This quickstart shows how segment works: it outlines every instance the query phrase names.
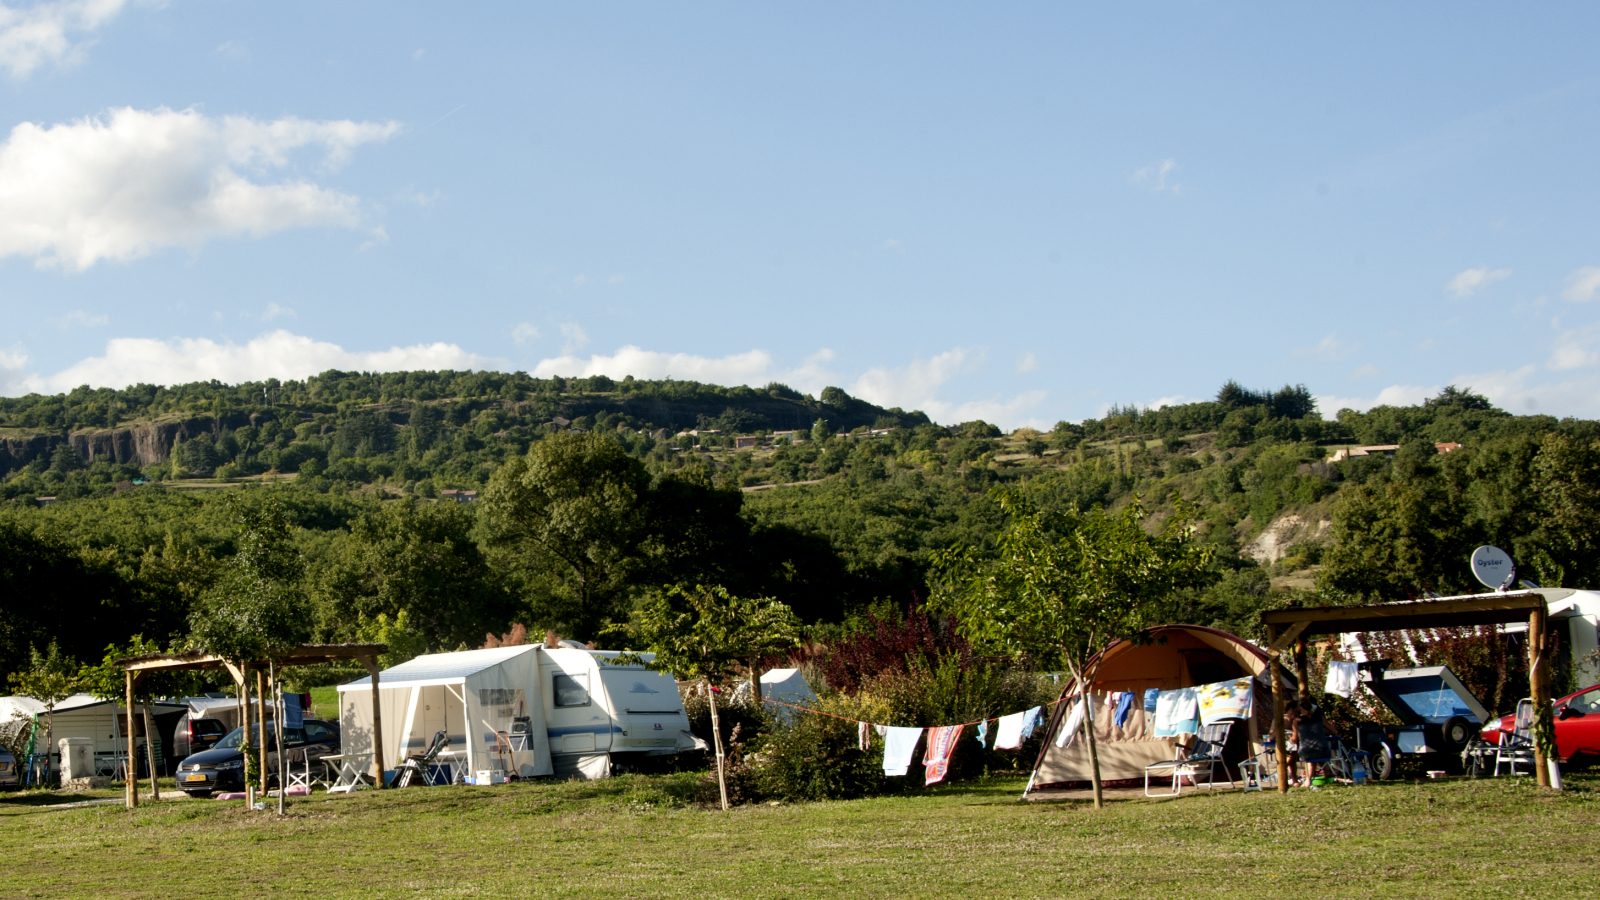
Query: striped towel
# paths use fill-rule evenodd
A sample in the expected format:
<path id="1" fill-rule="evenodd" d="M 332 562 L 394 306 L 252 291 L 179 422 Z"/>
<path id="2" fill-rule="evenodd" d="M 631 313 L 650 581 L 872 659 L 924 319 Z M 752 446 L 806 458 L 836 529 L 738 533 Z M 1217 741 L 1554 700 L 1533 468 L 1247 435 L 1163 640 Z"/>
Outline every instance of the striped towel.
<path id="1" fill-rule="evenodd" d="M 962 725 L 929 728 L 924 760 L 925 772 L 925 785 L 932 785 L 943 780 L 946 775 L 963 726 Z"/>

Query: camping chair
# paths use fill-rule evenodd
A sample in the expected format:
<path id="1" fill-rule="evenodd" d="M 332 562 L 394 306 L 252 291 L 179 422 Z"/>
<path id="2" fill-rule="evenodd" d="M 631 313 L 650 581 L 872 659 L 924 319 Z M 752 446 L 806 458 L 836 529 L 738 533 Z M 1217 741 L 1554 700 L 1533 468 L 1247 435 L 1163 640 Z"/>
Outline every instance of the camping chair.
<path id="1" fill-rule="evenodd" d="M 1176 796 L 1181 792 L 1182 778 L 1189 777 L 1198 785 L 1197 774 L 1204 768 L 1209 776 L 1206 785 L 1208 790 L 1214 786 L 1216 769 L 1220 765 L 1225 776 L 1229 774 L 1227 765 L 1223 758 L 1223 753 L 1231 728 L 1231 723 L 1224 722 L 1202 727 L 1197 734 L 1194 745 L 1186 752 L 1180 748 L 1178 757 L 1171 761 L 1152 764 L 1145 768 L 1145 796 L 1150 797 Z M 1150 793 L 1150 778 L 1153 772 L 1170 768 L 1172 775 L 1172 789 L 1169 793 L 1158 795 Z M 1229 777 L 1229 786 L 1233 787 L 1235 783 L 1233 778 Z"/>
<path id="2" fill-rule="evenodd" d="M 1324 771 L 1327 776 L 1337 781 L 1353 785 L 1366 782 L 1369 778 L 1370 766 L 1370 753 L 1365 750 L 1353 749 L 1340 737 L 1330 737 L 1331 749 L 1331 757 L 1325 762 Z"/>
<path id="3" fill-rule="evenodd" d="M 414 776 L 420 774 L 424 782 L 430 786 L 434 786 L 434 779 L 431 773 L 432 764 L 440 752 L 449 742 L 445 730 L 439 730 L 435 735 L 424 753 L 410 756 L 396 768 L 393 786 L 397 788 L 409 787 Z"/>
<path id="4" fill-rule="evenodd" d="M 1533 737 L 1534 707 L 1532 700 L 1524 698 L 1518 702 L 1512 731 L 1500 730 L 1500 740 L 1495 753 L 1494 775 L 1498 777 L 1502 765 L 1508 766 L 1511 775 L 1517 775 L 1517 765 L 1526 765 L 1527 774 L 1533 774 L 1535 766 L 1535 749 Z"/>

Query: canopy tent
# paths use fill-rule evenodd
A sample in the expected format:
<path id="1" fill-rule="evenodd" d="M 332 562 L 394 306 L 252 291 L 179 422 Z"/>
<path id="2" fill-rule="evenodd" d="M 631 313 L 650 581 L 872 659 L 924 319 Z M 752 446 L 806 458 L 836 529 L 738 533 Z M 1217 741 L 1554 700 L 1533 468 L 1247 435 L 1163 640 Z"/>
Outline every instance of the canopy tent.
<path id="1" fill-rule="evenodd" d="M 1176 736 L 1155 736 L 1154 714 L 1144 711 L 1143 695 L 1148 689 L 1173 690 L 1248 677 L 1253 679 L 1252 713 L 1230 736 L 1225 758 L 1230 766 L 1262 751 L 1262 738 L 1270 734 L 1272 708 L 1267 655 L 1251 643 L 1226 632 L 1202 626 L 1170 625 L 1146 630 L 1139 641 L 1118 640 L 1096 655 L 1099 665 L 1089 694 L 1095 699 L 1095 732 L 1102 782 L 1132 782 L 1141 780 L 1146 766 L 1173 759 Z M 1064 788 L 1090 782 L 1091 768 L 1087 743 L 1078 736 L 1059 748 L 1055 743 L 1073 702 L 1057 703 L 1030 784 L 1030 790 Z M 1134 693 L 1133 703 L 1121 727 L 1116 724 L 1117 693 Z M 1060 696 L 1065 700 L 1081 693 L 1076 682 L 1068 682 Z"/>
<path id="2" fill-rule="evenodd" d="M 533 644 L 425 655 L 379 673 L 378 712 L 390 726 L 384 733 L 383 757 L 398 762 L 425 751 L 436 733 L 444 730 L 449 740 L 450 761 L 462 772 L 490 771 L 529 778 L 553 773 L 540 681 L 539 648 Z M 343 753 L 373 753 L 374 702 L 368 677 L 338 686 Z"/>
<path id="3" fill-rule="evenodd" d="M 59 761 L 59 741 L 64 738 L 87 738 L 94 741 L 94 754 L 109 768 L 126 753 L 126 733 L 128 718 L 125 704 L 80 692 L 57 703 L 51 717 L 56 745 L 47 749 L 52 759 Z M 0 697 L 0 721 L 10 721 L 17 717 L 31 719 L 36 723 L 35 753 L 44 754 L 46 711 L 43 703 L 30 696 Z M 173 730 L 187 708 L 180 704 L 156 701 L 149 704 L 157 735 L 156 745 L 164 759 L 171 755 Z M 135 703 L 133 707 L 134 739 L 144 739 L 143 703 Z"/>

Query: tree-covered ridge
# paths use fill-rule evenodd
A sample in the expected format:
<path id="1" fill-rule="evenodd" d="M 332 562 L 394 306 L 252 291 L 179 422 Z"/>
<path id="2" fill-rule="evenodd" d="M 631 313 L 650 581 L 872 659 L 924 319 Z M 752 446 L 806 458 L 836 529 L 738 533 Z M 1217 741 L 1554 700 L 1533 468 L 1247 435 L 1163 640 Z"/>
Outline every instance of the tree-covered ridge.
<path id="1" fill-rule="evenodd" d="M 989 545 L 1007 524 L 993 490 L 1011 489 L 1047 522 L 1098 507 L 1117 510 L 1139 496 L 1159 529 L 1179 496 L 1192 505 L 1212 562 L 1205 581 L 1174 600 L 1183 620 L 1253 634 L 1261 608 L 1278 603 L 1409 596 L 1465 588 L 1465 554 L 1482 541 L 1502 545 L 1546 584 L 1586 585 L 1600 555 L 1584 524 L 1600 512 L 1600 423 L 1508 414 L 1468 391 L 1450 389 L 1423 404 L 1320 417 L 1303 386 L 1255 392 L 1230 383 L 1213 400 L 1150 410 L 1117 406 L 1098 419 L 1006 434 L 982 421 L 949 426 L 864 403 L 833 387 L 815 401 L 783 388 L 692 389 L 709 404 L 634 403 L 641 394 L 574 392 L 517 400 L 485 395 L 424 399 L 362 392 L 322 412 L 280 404 L 207 415 L 135 427 L 173 427 L 172 453 L 144 465 L 80 457 L 84 433 L 5 437 L 11 443 L 52 438 L 52 449 L 6 475 L 0 505 L 0 593 L 38 600 L 0 619 L 0 665 L 56 638 L 67 652 L 86 659 L 136 633 L 164 642 L 185 640 L 188 616 L 237 547 L 221 498 L 236 493 L 277 499 L 302 555 L 318 640 L 378 639 L 435 650 L 473 644 L 516 623 L 574 634 L 621 620 L 652 586 L 701 582 L 787 602 L 813 628 L 838 628 L 876 603 L 908 604 L 928 597 L 927 567 L 941 549 Z M 550 554 L 539 516 L 496 517 L 510 497 L 527 509 L 609 509 L 570 559 L 602 560 L 593 573 Z M 756 419 L 769 402 L 816 417 L 795 435 L 777 439 Z M 352 376 L 352 385 L 462 384 L 428 376 Z M 1399 443 L 1400 453 L 1329 461 L 1340 447 Z M 576 480 L 609 492 L 609 507 L 557 489 Z M 440 493 L 449 487 L 479 490 L 478 503 L 455 503 Z M 733 447 L 734 435 L 767 432 L 757 447 Z"/>

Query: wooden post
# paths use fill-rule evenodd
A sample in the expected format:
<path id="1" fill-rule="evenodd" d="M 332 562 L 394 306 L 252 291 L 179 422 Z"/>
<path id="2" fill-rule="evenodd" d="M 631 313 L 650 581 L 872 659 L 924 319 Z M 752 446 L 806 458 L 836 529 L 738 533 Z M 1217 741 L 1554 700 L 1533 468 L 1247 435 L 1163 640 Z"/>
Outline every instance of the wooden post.
<path id="1" fill-rule="evenodd" d="M 257 732 L 259 740 L 257 746 L 258 769 L 260 777 L 259 784 L 259 792 L 264 800 L 267 790 L 268 775 L 266 762 L 267 734 L 265 724 L 266 701 L 265 676 L 263 670 L 257 669 L 256 674 L 256 683 L 259 712 L 257 719 Z"/>
<path id="2" fill-rule="evenodd" d="M 136 763 L 137 765 L 135 730 L 133 718 L 134 692 L 137 677 L 134 671 L 128 669 L 125 673 L 126 695 L 126 744 L 127 752 L 125 789 L 126 797 L 126 808 L 135 809 L 138 803 L 137 790 Z"/>
<path id="3" fill-rule="evenodd" d="M 1536 738 L 1545 717 L 1551 714 L 1547 680 L 1549 662 L 1546 651 L 1547 637 L 1545 631 L 1545 608 L 1534 609 L 1530 616 L 1528 638 L 1530 692 L 1535 714 L 1535 754 L 1534 765 L 1537 784 L 1545 788 L 1551 787 L 1548 756 L 1543 743 Z"/>
<path id="4" fill-rule="evenodd" d="M 1277 789 L 1280 794 L 1286 794 L 1288 790 L 1288 770 L 1285 735 L 1283 677 L 1282 666 L 1279 654 L 1268 650 L 1273 702 L 1273 723 L 1272 727 L 1277 775 Z M 1277 628 L 1271 625 L 1267 627 L 1267 643 L 1270 648 L 1277 636 Z"/>
<path id="5" fill-rule="evenodd" d="M 385 787 L 383 775 L 384 763 L 382 748 L 381 706 L 378 663 L 376 658 L 362 658 L 361 662 L 370 674 L 371 694 L 373 709 L 373 761 L 375 785 L 379 790 Z"/>
<path id="6" fill-rule="evenodd" d="M 155 751 L 155 742 L 153 738 L 156 734 L 154 721 L 149 709 L 149 703 L 142 703 L 142 715 L 145 726 L 146 754 L 153 800 L 160 801 L 160 796 Z"/>
<path id="7" fill-rule="evenodd" d="M 1305 638 L 1296 640 L 1294 660 L 1297 679 L 1297 696 L 1303 708 L 1309 699 L 1307 645 Z"/>
<path id="8" fill-rule="evenodd" d="M 243 713 L 241 721 L 242 734 L 244 741 L 248 743 L 251 739 L 252 715 L 250 684 L 250 670 L 248 665 L 242 665 L 238 673 L 239 694 L 242 699 L 242 707 Z M 241 773 L 246 796 L 247 807 L 251 802 L 254 787 L 250 782 L 248 776 L 248 769 Z"/>
<path id="9" fill-rule="evenodd" d="M 724 751 L 720 735 L 720 727 L 717 706 L 716 692 L 712 689 L 708 678 L 705 682 L 710 707 L 717 767 L 717 771 L 722 810 L 726 812 L 729 808 L 725 781 L 724 766 Z"/>

